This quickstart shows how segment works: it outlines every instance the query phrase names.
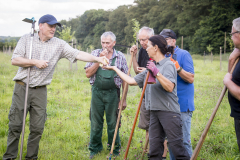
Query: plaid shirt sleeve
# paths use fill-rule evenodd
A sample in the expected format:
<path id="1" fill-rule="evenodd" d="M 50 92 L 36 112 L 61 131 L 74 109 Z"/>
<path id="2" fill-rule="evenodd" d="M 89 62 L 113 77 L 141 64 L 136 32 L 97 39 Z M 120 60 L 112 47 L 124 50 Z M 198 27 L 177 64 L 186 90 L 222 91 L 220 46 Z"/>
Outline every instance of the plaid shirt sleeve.
<path id="1" fill-rule="evenodd" d="M 125 73 L 126 75 L 128 71 L 128 69 L 127 62 L 125 57 L 122 53 L 122 59 L 121 64 L 122 62 L 121 67 L 122 65 L 121 71 Z"/>
<path id="2" fill-rule="evenodd" d="M 92 51 L 91 55 L 98 57 L 99 57 L 100 51 L 100 49 L 98 49 L 93 51 Z M 89 81 L 91 85 L 93 85 L 95 80 L 95 76 L 96 78 L 95 74 L 96 75 L 95 73 L 94 75 L 90 77 Z M 85 69 L 92 66 L 94 63 L 95 62 L 87 62 L 84 68 Z"/>
<path id="3" fill-rule="evenodd" d="M 118 52 L 118 57 L 116 62 L 115 63 L 115 64 L 119 70 L 120 70 L 126 74 L 127 74 L 128 70 L 127 62 L 125 57 L 123 53 L 119 51 Z M 120 88 L 122 83 L 123 82 L 121 78 L 117 75 L 114 79 L 115 83 L 118 88 Z"/>

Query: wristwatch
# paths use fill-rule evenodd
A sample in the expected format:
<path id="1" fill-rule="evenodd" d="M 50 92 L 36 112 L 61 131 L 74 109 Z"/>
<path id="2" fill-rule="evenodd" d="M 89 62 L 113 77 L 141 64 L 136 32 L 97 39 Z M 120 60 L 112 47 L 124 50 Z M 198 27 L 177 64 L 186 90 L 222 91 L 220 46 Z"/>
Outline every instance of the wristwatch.
<path id="1" fill-rule="evenodd" d="M 159 76 L 160 74 L 160 72 L 158 72 L 156 76 Z"/>
<path id="2" fill-rule="evenodd" d="M 177 70 L 177 73 L 181 72 L 182 68 L 181 66 L 179 70 Z"/>

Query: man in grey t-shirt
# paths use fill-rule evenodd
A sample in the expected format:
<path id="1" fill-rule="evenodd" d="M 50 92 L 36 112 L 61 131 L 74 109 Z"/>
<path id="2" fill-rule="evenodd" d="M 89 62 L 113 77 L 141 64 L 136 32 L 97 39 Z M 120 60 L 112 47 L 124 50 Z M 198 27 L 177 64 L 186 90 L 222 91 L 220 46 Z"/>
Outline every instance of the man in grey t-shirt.
<path id="1" fill-rule="evenodd" d="M 47 101 L 47 90 L 46 85 L 50 85 L 54 70 L 57 63 L 61 58 L 66 58 L 73 63 L 77 60 L 93 62 L 99 62 L 105 64 L 104 60 L 109 60 L 105 57 L 95 57 L 89 54 L 72 48 L 63 40 L 53 37 L 56 29 L 56 25 L 62 26 L 53 15 L 44 15 L 39 20 L 39 32 L 33 36 L 32 59 L 28 59 L 30 52 L 30 34 L 27 34 L 20 38 L 12 57 L 12 65 L 19 66 L 19 70 L 13 80 L 16 82 L 12 99 L 12 102 L 9 114 L 9 129 L 6 152 L 3 156 L 3 160 L 16 159 L 18 152 L 18 145 L 22 129 L 24 105 L 25 93 L 27 78 L 27 73 L 28 67 L 31 67 L 29 82 L 27 109 L 30 115 L 30 132 L 27 145 L 27 151 L 25 159 L 38 159 L 38 153 L 39 143 L 44 129 L 44 125 L 47 117 L 46 111 Z"/>

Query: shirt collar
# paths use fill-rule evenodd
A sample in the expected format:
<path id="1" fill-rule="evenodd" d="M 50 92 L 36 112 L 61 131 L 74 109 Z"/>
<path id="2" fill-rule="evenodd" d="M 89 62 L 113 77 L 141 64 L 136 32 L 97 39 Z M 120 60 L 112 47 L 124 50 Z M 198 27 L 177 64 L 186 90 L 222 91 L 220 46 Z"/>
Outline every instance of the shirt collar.
<path id="1" fill-rule="evenodd" d="M 119 54 L 113 47 L 113 54 L 111 58 L 112 59 L 119 56 Z M 101 49 L 101 53 L 103 50 L 104 49 Z M 100 53 L 100 52 L 99 51 L 99 53 Z"/>
<path id="2" fill-rule="evenodd" d="M 42 42 L 39 36 L 39 32 L 35 33 L 34 34 L 34 38 L 35 36 L 37 40 L 38 39 L 41 43 Z M 48 40 L 43 42 L 43 43 L 48 42 L 49 42 L 52 38 Z"/>
<path id="3" fill-rule="evenodd" d="M 156 63 L 159 64 L 161 66 L 167 61 L 171 59 L 169 58 L 164 58 L 164 59 Z"/>
<path id="4" fill-rule="evenodd" d="M 176 52 L 179 48 L 177 45 L 174 49 L 174 52 Z"/>

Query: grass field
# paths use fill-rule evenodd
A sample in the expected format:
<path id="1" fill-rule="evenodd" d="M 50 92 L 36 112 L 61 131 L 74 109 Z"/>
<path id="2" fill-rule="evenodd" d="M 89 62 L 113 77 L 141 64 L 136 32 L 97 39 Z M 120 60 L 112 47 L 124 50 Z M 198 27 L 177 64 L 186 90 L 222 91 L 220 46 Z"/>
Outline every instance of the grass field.
<path id="1" fill-rule="evenodd" d="M 52 83 L 48 87 L 48 103 L 47 110 L 48 118 L 45 125 L 45 129 L 40 143 L 39 156 L 39 160 L 71 160 L 88 159 L 89 155 L 88 147 L 90 132 L 90 125 L 89 114 L 91 95 L 91 87 L 88 80 L 85 75 L 84 66 L 85 62 L 78 62 L 78 70 L 70 71 L 68 61 L 64 59 L 59 62 L 54 74 Z M 223 55 L 222 69 L 220 72 L 220 66 L 219 57 L 215 56 L 211 64 L 210 56 L 207 56 L 205 62 L 202 56 L 193 55 L 195 71 L 195 78 L 194 82 L 195 90 L 195 109 L 192 120 L 192 127 L 191 132 L 193 148 L 194 149 L 203 131 L 223 88 L 222 80 L 227 71 L 227 59 L 228 55 Z M 230 107 L 226 96 L 225 96 L 216 115 L 200 153 L 198 159 L 213 160 L 231 160 L 240 159 L 233 123 L 233 118 L 229 117 L 230 111 Z M 0 53 L 0 130 L 0 160 L 6 150 L 8 129 L 8 113 L 10 108 L 12 95 L 14 84 L 12 80 L 15 75 L 18 68 L 11 65 L 11 56 L 6 54 Z M 127 109 L 122 112 L 122 125 L 120 129 L 121 145 L 122 143 L 121 155 L 115 159 L 123 159 L 128 140 L 141 94 L 141 90 L 137 86 L 129 88 L 127 99 Z M 128 156 L 129 160 L 140 159 L 145 136 L 145 131 L 136 128 Z M 107 159 L 109 152 L 107 149 L 107 130 L 105 122 L 104 126 L 102 139 L 104 147 L 101 153 L 94 159 Z M 24 157 L 26 153 L 27 138 L 29 133 L 28 127 L 29 123 L 29 118 L 27 116 L 24 149 Z M 72 66 L 75 68 L 75 64 Z"/>

